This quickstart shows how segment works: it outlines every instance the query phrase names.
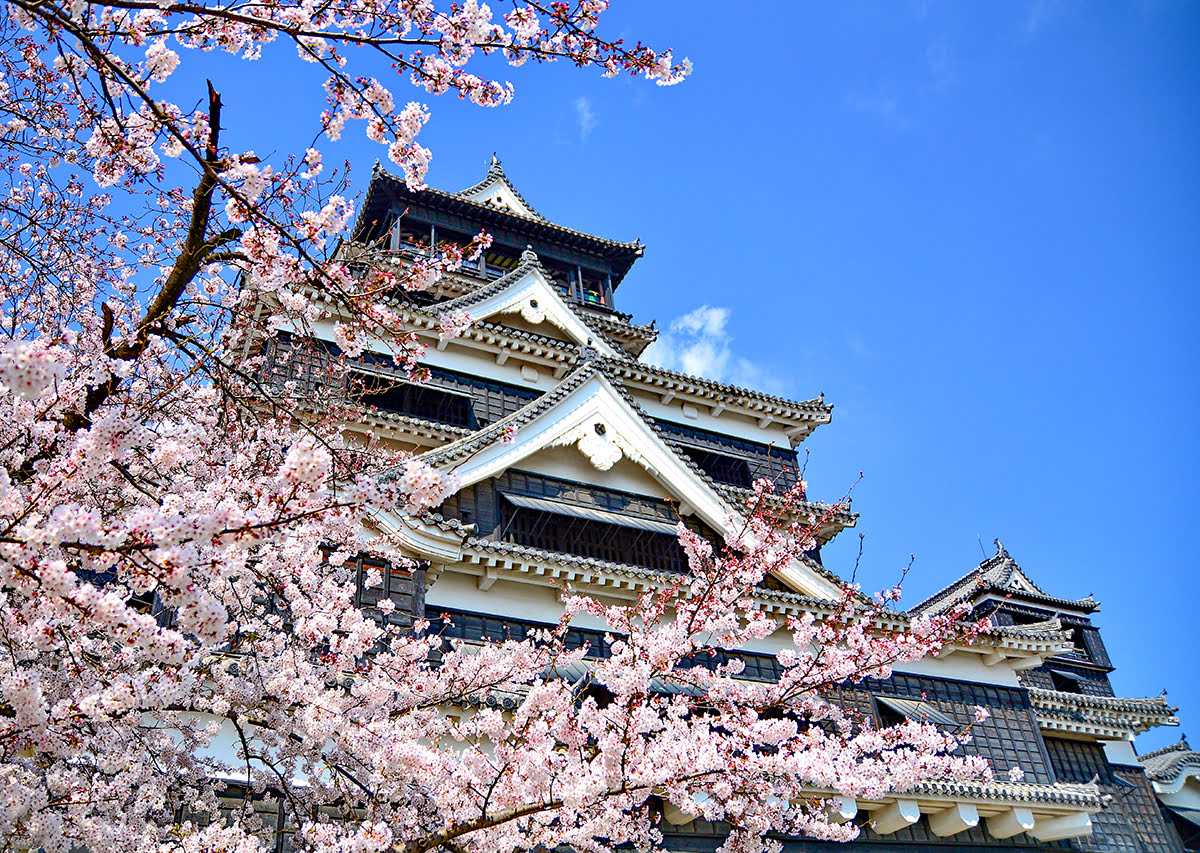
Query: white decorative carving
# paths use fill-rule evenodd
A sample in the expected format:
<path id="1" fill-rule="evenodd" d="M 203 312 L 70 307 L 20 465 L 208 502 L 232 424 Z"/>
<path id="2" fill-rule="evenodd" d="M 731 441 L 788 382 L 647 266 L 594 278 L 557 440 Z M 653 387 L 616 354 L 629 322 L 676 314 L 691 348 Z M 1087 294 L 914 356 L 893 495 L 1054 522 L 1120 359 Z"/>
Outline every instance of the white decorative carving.
<path id="1" fill-rule="evenodd" d="M 587 430 L 579 439 L 576 446 L 598 471 L 606 471 L 623 458 L 623 453 L 616 443 L 599 434 L 594 430 Z"/>
<path id="2" fill-rule="evenodd" d="M 546 320 L 546 312 L 540 305 L 536 299 L 528 299 L 523 302 L 520 309 L 520 313 L 523 319 L 532 324 L 539 324 Z"/>

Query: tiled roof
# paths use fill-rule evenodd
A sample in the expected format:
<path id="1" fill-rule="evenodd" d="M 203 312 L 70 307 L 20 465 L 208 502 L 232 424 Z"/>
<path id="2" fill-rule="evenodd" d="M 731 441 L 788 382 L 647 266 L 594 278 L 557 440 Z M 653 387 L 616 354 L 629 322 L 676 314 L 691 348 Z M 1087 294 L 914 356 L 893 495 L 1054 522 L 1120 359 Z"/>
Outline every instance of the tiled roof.
<path id="1" fill-rule="evenodd" d="M 1166 703 L 1165 696 L 1146 698 L 1128 698 L 1096 696 L 1033 688 L 1027 689 L 1040 725 L 1054 730 L 1084 732 L 1142 732 L 1161 725 L 1178 725 L 1178 720 L 1174 715 L 1177 709 Z"/>
<path id="2" fill-rule="evenodd" d="M 518 265 L 496 280 L 447 301 L 438 303 L 424 310 L 434 313 L 443 313 L 461 309 L 467 309 L 501 293 L 529 272 L 537 270 L 548 280 L 552 280 L 550 274 L 543 266 L 535 253 L 527 249 L 522 254 Z M 603 320 L 564 297 L 562 301 L 569 311 L 590 329 L 606 340 L 622 356 L 629 357 L 618 341 L 612 339 L 610 335 L 625 333 L 637 337 L 638 331 L 644 328 L 621 323 L 613 320 Z"/>
<path id="3" fill-rule="evenodd" d="M 683 373 L 647 363 L 621 360 L 613 362 L 613 369 L 619 377 L 673 390 L 679 390 L 709 399 L 784 417 L 806 416 L 826 422 L 834 407 L 825 403 L 822 397 L 799 401 L 789 400 L 760 392 Z"/>
<path id="4" fill-rule="evenodd" d="M 713 481 L 715 489 L 730 502 L 740 507 L 756 496 L 755 490 Z M 804 501 L 790 504 L 792 514 L 798 516 L 813 514 L 819 515 L 829 507 L 824 504 Z M 782 496 L 765 493 L 762 497 L 766 507 L 779 511 L 785 510 L 789 505 L 788 501 Z M 842 527 L 852 527 L 856 525 L 859 514 L 846 510 L 839 511 L 833 518 Z M 671 437 L 670 441 L 675 449 L 681 453 L 684 445 Z"/>
<path id="5" fill-rule="evenodd" d="M 647 346 L 658 338 L 659 333 L 653 324 L 634 324 L 627 319 L 630 315 L 617 314 L 612 316 L 604 315 L 585 310 L 577 312 L 583 322 L 593 330 L 602 335 L 640 344 L 640 348 L 633 355 L 639 355 Z"/>
<path id="6" fill-rule="evenodd" d="M 547 410 L 578 387 L 595 372 L 595 362 L 585 362 L 574 369 L 555 387 L 516 411 L 454 442 L 423 454 L 419 458 L 435 468 L 459 462 L 499 440 L 509 427 L 519 428 Z"/>
<path id="7" fill-rule="evenodd" d="M 536 563 L 540 567 L 549 565 L 573 569 L 580 569 L 627 577 L 638 581 L 659 583 L 679 578 L 674 573 L 589 557 L 470 536 L 464 541 L 464 548 L 477 554 L 493 554 L 524 562 Z M 834 602 L 800 593 L 772 590 L 761 587 L 754 591 L 755 598 L 780 604 L 796 610 L 827 610 L 834 606 Z M 813 565 L 807 560 L 806 565 Z"/>
<path id="8" fill-rule="evenodd" d="M 433 422 L 425 419 L 360 404 L 358 417 L 364 422 L 368 419 L 387 427 L 394 427 L 409 433 L 441 440 L 447 440 L 471 434 L 475 431 L 468 428 Z"/>
<path id="9" fill-rule="evenodd" d="M 729 406 L 746 408 L 757 413 L 770 414 L 783 418 L 801 419 L 821 423 L 828 422 L 833 406 L 824 403 L 823 397 L 799 401 L 793 401 L 623 358 L 602 358 L 610 369 L 610 378 L 641 382 L 668 390 L 674 390 L 710 399 L 715 403 L 724 403 Z M 478 339 L 507 339 L 533 344 L 558 356 L 564 364 L 575 364 L 580 354 L 580 347 L 575 343 L 482 320 L 476 320 L 462 337 Z M 407 320 L 418 322 L 428 329 L 436 329 L 441 315 L 448 306 L 469 304 L 460 301 L 486 290 L 489 296 L 494 291 L 490 290 L 505 279 L 501 278 L 472 294 L 465 294 L 452 300 L 430 306 L 419 306 L 396 299 L 384 300 L 394 309 L 407 315 Z"/>
<path id="10" fill-rule="evenodd" d="M 1089 709 L 1140 714 L 1152 716 L 1171 717 L 1178 709 L 1166 703 L 1165 694 L 1157 697 L 1133 698 L 1098 696 L 1034 688 L 1027 688 L 1035 706 L 1048 708 L 1055 707 Z"/>
<path id="11" fill-rule="evenodd" d="M 620 563 L 589 557 L 554 551 L 495 540 L 478 538 L 471 536 L 465 540 L 464 547 L 481 552 L 487 552 L 557 565 L 592 569 L 649 581 L 658 581 L 675 576 L 667 573 L 629 564 Z"/>
<path id="12" fill-rule="evenodd" d="M 919 795 L 923 794 L 975 800 L 990 800 L 1006 802 L 1068 806 L 1073 806 L 1089 811 L 1097 811 L 1103 807 L 1105 799 L 1096 784 L 1057 783 L 1053 784 L 1019 783 L 997 780 L 989 784 L 962 782 L 929 782 L 921 783 L 906 793 Z"/>
<path id="13" fill-rule="evenodd" d="M 1048 638 L 1060 640 L 1065 643 L 1070 641 L 1070 634 L 1064 630 L 1061 621 L 1057 619 L 1049 619 L 1041 622 L 1023 625 L 1003 626 L 994 626 L 993 631 L 999 635 L 1007 637 L 1026 639 L 1037 639 Z"/>
<path id="14" fill-rule="evenodd" d="M 377 180 L 385 180 L 404 188 L 405 192 L 418 197 L 424 196 L 447 200 L 466 205 L 499 217 L 537 225 L 568 236 L 582 239 L 604 247 L 627 250 L 635 257 L 642 254 L 644 247 L 639 240 L 629 241 L 617 241 L 573 229 L 550 221 L 538 214 L 536 219 L 522 215 L 516 212 L 473 201 L 463 196 L 468 193 L 478 190 L 491 179 L 486 178 L 480 183 L 460 192 L 447 192 L 430 187 L 415 193 L 408 190 L 405 178 L 391 173 L 377 161 L 372 173 L 372 179 L 368 189 L 368 197 L 361 206 L 364 212 L 368 209 L 371 192 L 376 186 Z M 529 207 L 518 191 L 505 179 L 509 187 L 520 200 Z"/>
<path id="15" fill-rule="evenodd" d="M 961 601 L 970 599 L 975 595 L 989 590 L 1011 595 L 1019 599 L 1045 604 L 1049 606 L 1089 612 L 1097 610 L 1100 604 L 1089 596 L 1085 599 L 1071 600 L 1048 595 L 1033 583 L 1003 547 L 997 542 L 998 549 L 996 555 L 983 561 L 979 566 L 911 608 L 909 612 L 926 614 L 943 612 Z"/>
<path id="16" fill-rule="evenodd" d="M 1200 776 L 1200 752 L 1191 749 L 1185 736 L 1177 743 L 1139 756 L 1138 761 L 1146 771 L 1147 777 L 1156 782 L 1173 782 L 1186 774 Z"/>
<path id="17" fill-rule="evenodd" d="M 533 207 L 508 179 L 504 172 L 499 159 L 493 154 L 485 177 L 479 182 L 472 186 L 451 194 L 463 199 L 483 189 L 495 181 L 500 181 L 507 187 L 536 220 L 546 221 L 545 217 L 536 211 Z M 514 211 L 514 215 L 520 215 Z"/>

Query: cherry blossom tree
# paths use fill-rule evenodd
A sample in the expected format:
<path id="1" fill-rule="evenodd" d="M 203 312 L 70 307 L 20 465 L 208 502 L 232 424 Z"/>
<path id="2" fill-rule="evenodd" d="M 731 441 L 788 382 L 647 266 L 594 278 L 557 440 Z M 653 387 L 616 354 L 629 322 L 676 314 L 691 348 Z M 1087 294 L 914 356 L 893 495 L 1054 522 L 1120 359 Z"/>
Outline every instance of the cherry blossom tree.
<path id="1" fill-rule="evenodd" d="M 353 214 L 344 169 L 327 168 L 316 146 L 268 161 L 222 144 L 225 116 L 217 83 L 198 84 L 192 107 L 161 98 L 169 79 L 177 92 L 195 52 L 221 50 L 247 62 L 292 50 L 326 74 L 321 135 L 330 145 L 357 122 L 419 188 L 431 158 L 417 138 L 430 113 L 364 72 L 381 66 L 431 95 L 451 93 L 485 107 L 507 103 L 513 87 L 470 70 L 491 54 L 515 64 L 560 60 L 673 85 L 691 70 L 686 59 L 597 35 L 605 1 L 515 4 L 502 16 L 473 0 L 439 9 L 429 0 L 199 3 L 168 0 L 4 0 L 0 23 L 0 643 L 0 828 L 4 849 L 254 851 L 274 832 L 254 815 L 251 794 L 278 802 L 297 848 L 327 851 L 508 851 L 567 845 L 590 852 L 656 844 L 663 807 L 732 824 L 727 850 L 762 848 L 767 831 L 850 838 L 857 830 L 828 822 L 821 797 L 835 792 L 872 797 L 931 778 L 985 778 L 988 768 L 958 749 L 970 735 L 915 723 L 877 730 L 829 700 L 830 692 L 978 633 L 952 616 L 908 623 L 852 590 L 786 625 L 792 637 L 777 684 L 739 680 L 739 659 L 712 656 L 778 629 L 752 603 L 755 583 L 808 549 L 823 517 L 796 522 L 800 493 L 749 508 L 740 534 L 722 552 L 680 527 L 692 571 L 619 608 L 570 594 L 561 625 L 522 642 L 446 645 L 433 625 L 400 630 L 356 609 L 353 558 L 363 554 L 403 567 L 396 545 L 369 524 L 376 512 L 423 513 L 455 490 L 454 478 L 393 451 L 350 440 L 339 426 L 351 414 L 264 379 L 261 345 L 284 323 L 299 329 L 336 312 L 339 346 L 351 357 L 373 339 L 388 343 L 398 365 L 419 376 L 420 347 L 389 308 L 388 293 L 426 288 L 488 242 L 488 236 L 403 267 L 363 246 L 351 266 L 342 242 Z M 569 619 L 587 611 L 612 629 L 612 656 L 591 664 L 587 684 L 564 677 L 585 655 L 564 642 Z M 236 780 L 247 797 L 220 821 L 221 794 Z M 460 335 L 470 318 L 446 316 L 441 334 Z"/>

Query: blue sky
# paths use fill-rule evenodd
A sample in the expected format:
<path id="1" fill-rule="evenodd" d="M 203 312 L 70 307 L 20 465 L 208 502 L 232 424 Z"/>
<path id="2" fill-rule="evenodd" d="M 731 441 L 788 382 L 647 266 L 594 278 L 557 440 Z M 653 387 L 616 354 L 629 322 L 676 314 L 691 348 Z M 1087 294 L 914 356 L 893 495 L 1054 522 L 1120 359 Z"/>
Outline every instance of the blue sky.
<path id="1" fill-rule="evenodd" d="M 833 423 L 811 437 L 810 492 L 833 499 L 864 472 L 853 497 L 865 543 L 862 579 L 869 588 L 891 583 L 914 554 L 906 599 L 912 602 L 975 566 L 997 536 L 1035 580 L 1054 595 L 1097 597 L 1104 606 L 1096 616 L 1118 668 L 1113 681 L 1120 695 L 1155 695 L 1167 687 L 1188 732 L 1200 738 L 1196 607 L 1197 428 L 1200 297 L 1200 4 L 1193 2 L 849 2 L 756 4 L 614 0 L 605 31 L 675 49 L 695 62 L 694 77 L 672 89 L 560 67 L 502 70 L 518 87 L 514 105 L 495 111 L 436 99 L 423 141 L 435 151 L 430 184 L 454 190 L 478 181 L 493 150 L 532 205 L 562 224 L 620 239 L 642 238 L 649 249 L 616 294 L 618 307 L 675 332 L 662 358 L 802 399 L 823 392 L 835 407 Z M 226 81 L 227 123 L 261 152 L 303 148 L 322 99 L 296 88 L 293 62 L 284 72 L 267 57 L 248 88 Z M 336 153 L 353 161 L 361 189 L 381 149 L 354 128 Z M 859 545 L 852 531 L 827 550 L 827 565 L 847 572 Z M 1159 730 L 1139 739 L 1142 751 L 1177 739 L 1180 730 Z M 275 93 L 257 104 L 250 91 Z"/>

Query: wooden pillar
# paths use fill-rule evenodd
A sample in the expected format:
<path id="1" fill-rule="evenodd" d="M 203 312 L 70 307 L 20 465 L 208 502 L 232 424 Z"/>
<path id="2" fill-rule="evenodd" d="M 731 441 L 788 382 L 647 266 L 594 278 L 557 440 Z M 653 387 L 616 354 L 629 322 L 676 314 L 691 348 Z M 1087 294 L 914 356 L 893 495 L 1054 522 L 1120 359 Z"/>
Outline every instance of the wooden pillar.
<path id="1" fill-rule="evenodd" d="M 607 274 L 605 278 L 604 303 L 606 307 L 613 308 L 613 295 L 612 278 L 611 274 Z"/>
<path id="2" fill-rule="evenodd" d="M 437 244 L 436 239 L 436 226 L 433 224 L 430 225 L 430 256 L 432 257 L 436 256 L 436 248 Z"/>
<path id="3" fill-rule="evenodd" d="M 390 251 L 399 251 L 402 247 L 401 233 L 402 231 L 402 216 L 395 215 L 389 237 L 388 247 Z"/>

